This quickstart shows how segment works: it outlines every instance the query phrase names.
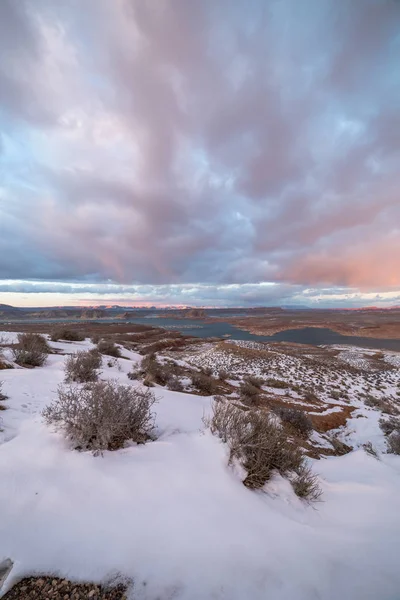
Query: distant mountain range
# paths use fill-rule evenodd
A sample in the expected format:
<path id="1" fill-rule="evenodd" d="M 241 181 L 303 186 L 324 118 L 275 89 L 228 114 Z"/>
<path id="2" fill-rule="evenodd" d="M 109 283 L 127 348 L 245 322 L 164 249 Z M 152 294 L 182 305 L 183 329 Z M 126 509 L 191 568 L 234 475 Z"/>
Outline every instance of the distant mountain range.
<path id="1" fill-rule="evenodd" d="M 398 311 L 400 307 L 396 306 L 385 308 L 376 307 L 352 308 L 336 308 L 332 309 L 312 308 L 300 305 L 288 305 L 280 307 L 218 308 L 186 307 L 165 307 L 161 308 L 153 307 L 123 307 L 118 305 L 90 307 L 67 306 L 63 307 L 15 307 L 5 304 L 0 304 L 0 321 L 47 319 L 62 319 L 85 320 L 114 319 L 127 320 L 136 317 L 148 316 L 155 313 L 159 316 L 165 316 L 184 318 L 203 318 L 221 313 L 225 316 L 242 314 L 258 316 L 264 313 L 286 313 L 292 311 L 343 312 L 352 311 L 379 312 Z"/>

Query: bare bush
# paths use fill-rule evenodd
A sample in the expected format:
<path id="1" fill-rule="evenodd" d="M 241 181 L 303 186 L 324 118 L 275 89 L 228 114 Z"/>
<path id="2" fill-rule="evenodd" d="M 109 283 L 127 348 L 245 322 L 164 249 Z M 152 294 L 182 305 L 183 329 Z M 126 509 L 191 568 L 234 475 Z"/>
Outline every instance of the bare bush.
<path id="1" fill-rule="evenodd" d="M 295 444 L 290 441 L 282 429 L 268 413 L 260 411 L 249 411 L 243 414 L 246 426 L 237 449 L 238 457 L 242 457 L 242 463 L 248 474 L 243 483 L 248 487 L 253 489 L 260 488 L 266 483 L 275 469 L 283 476 L 300 468 L 303 458 L 301 451 Z"/>
<path id="2" fill-rule="evenodd" d="M 222 441 L 228 444 L 230 451 L 230 460 L 237 459 L 248 473 L 243 482 L 248 488 L 255 489 L 262 488 L 275 470 L 283 476 L 290 476 L 295 491 L 299 496 L 314 501 L 320 496 L 317 480 L 305 464 L 305 458 L 300 448 L 294 441 L 289 439 L 280 425 L 268 412 L 252 409 L 245 411 L 220 398 L 216 398 L 213 404 L 212 417 L 204 419 L 205 424 L 210 427 L 212 433 L 219 436 Z"/>
<path id="3" fill-rule="evenodd" d="M 171 376 L 168 380 L 167 384 L 167 388 L 172 391 L 176 391 L 181 392 L 184 390 L 183 384 L 179 378 L 175 376 Z"/>
<path id="4" fill-rule="evenodd" d="M 143 443 L 149 439 L 154 428 L 154 415 L 151 410 L 156 400 L 154 395 L 150 390 L 142 391 L 130 386 L 119 385 L 117 381 L 101 381 L 92 383 L 80 388 L 74 387 L 65 388 L 60 386 L 58 390 L 58 398 L 42 412 L 47 423 L 59 425 L 63 428 L 68 438 L 72 440 L 77 448 L 84 450 L 88 449 L 96 451 L 109 450 L 115 450 L 124 446 L 127 441 Z"/>
<path id="5" fill-rule="evenodd" d="M 165 366 L 160 364 L 157 360 L 155 354 L 149 354 L 144 357 L 141 362 L 141 370 L 145 377 L 145 382 L 149 382 L 152 384 L 156 383 L 160 385 L 165 386 L 170 378 L 170 373 L 169 368 Z"/>
<path id="6" fill-rule="evenodd" d="M 400 455 L 400 430 L 395 430 L 388 436 L 387 441 L 387 449 L 388 453 L 399 455 Z"/>
<path id="7" fill-rule="evenodd" d="M 268 378 L 265 383 L 267 386 L 280 389 L 286 389 L 288 386 L 289 385 L 285 382 L 284 381 L 273 378 Z"/>
<path id="8" fill-rule="evenodd" d="M 243 402 L 247 404 L 251 404 L 255 402 L 258 397 L 260 392 L 259 388 L 253 385 L 248 381 L 243 381 L 240 386 L 240 395 Z"/>
<path id="9" fill-rule="evenodd" d="M 234 440 L 240 437 L 238 433 L 242 427 L 243 423 L 242 418 L 244 413 L 237 407 L 219 396 L 214 397 L 212 417 L 203 417 L 204 424 L 209 427 L 213 435 L 217 435 L 224 443 L 230 443 L 230 447 L 234 445 Z"/>
<path id="10" fill-rule="evenodd" d="M 222 369 L 218 373 L 218 379 L 221 381 L 225 381 L 227 380 L 229 376 L 228 372 Z"/>
<path id="11" fill-rule="evenodd" d="M 3 401 L 7 399 L 7 395 L 2 391 L 3 382 L 1 380 L 0 382 L 0 401 Z M 0 411 L 2 407 L 0 405 Z"/>
<path id="12" fill-rule="evenodd" d="M 297 496 L 310 502 L 317 502 L 321 500 L 322 492 L 318 482 L 318 476 L 312 472 L 311 467 L 304 463 L 300 466 L 295 475 L 290 481 Z"/>
<path id="13" fill-rule="evenodd" d="M 213 374 L 213 369 L 210 367 L 204 367 L 202 370 L 203 373 L 208 376 L 212 376 Z"/>
<path id="14" fill-rule="evenodd" d="M 319 399 L 315 392 L 311 390 L 307 390 L 304 395 L 304 400 L 311 403 L 315 403 L 319 402 Z"/>
<path id="15" fill-rule="evenodd" d="M 370 395 L 364 400 L 365 405 L 369 407 L 378 409 L 387 414 L 396 414 L 399 412 L 394 408 L 389 400 L 385 398 L 380 398 Z"/>
<path id="16" fill-rule="evenodd" d="M 198 391 L 207 395 L 211 395 L 215 392 L 216 388 L 216 384 L 214 379 L 204 373 L 198 372 L 200 373 L 194 372 L 192 375 L 192 382 L 193 386 L 197 388 Z"/>
<path id="17" fill-rule="evenodd" d="M 253 375 L 249 375 L 246 379 L 247 383 L 256 388 L 260 389 L 264 383 L 263 379 L 255 376 Z"/>
<path id="18" fill-rule="evenodd" d="M 332 436 L 329 441 L 330 441 L 334 449 L 337 456 L 342 456 L 347 454 L 351 452 L 353 449 L 352 447 L 346 444 L 340 440 L 336 436 Z"/>
<path id="19" fill-rule="evenodd" d="M 363 447 L 366 453 L 372 456 L 377 459 L 379 458 L 377 451 L 371 442 L 367 442 L 363 444 Z"/>
<path id="20" fill-rule="evenodd" d="M 59 340 L 72 341 L 82 341 L 85 339 L 85 335 L 79 331 L 66 328 L 58 328 L 53 330 L 50 336 L 50 339 L 55 342 Z"/>
<path id="21" fill-rule="evenodd" d="M 117 358 L 121 356 L 121 352 L 119 347 L 113 342 L 110 340 L 103 339 L 98 342 L 97 347 L 98 353 L 116 358 Z"/>
<path id="22" fill-rule="evenodd" d="M 400 431 L 400 418 L 397 418 L 392 416 L 388 419 L 383 419 L 382 417 L 379 421 L 379 425 L 381 429 L 385 435 L 390 435 L 393 431 L 398 430 Z"/>
<path id="23" fill-rule="evenodd" d="M 65 381 L 70 383 L 74 382 L 83 383 L 96 381 L 98 377 L 98 369 L 100 369 L 102 361 L 100 353 L 95 350 L 91 350 L 89 351 L 80 351 L 68 357 L 65 363 Z"/>
<path id="24" fill-rule="evenodd" d="M 287 407 L 282 407 L 277 409 L 277 413 L 283 422 L 288 424 L 298 431 L 301 435 L 308 436 L 311 432 L 313 428 L 311 420 L 304 411 L 298 409 Z"/>
<path id="25" fill-rule="evenodd" d="M 155 385 L 154 379 L 152 375 L 151 374 L 147 374 L 144 379 L 143 381 L 143 385 L 147 387 L 154 387 Z"/>
<path id="26" fill-rule="evenodd" d="M 132 368 L 130 372 L 128 372 L 127 377 L 131 380 L 136 380 L 140 379 L 141 375 L 140 370 L 133 367 Z"/>
<path id="27" fill-rule="evenodd" d="M 21 366 L 42 367 L 46 361 L 47 357 L 51 350 L 46 340 L 42 335 L 33 333 L 18 334 L 18 341 L 17 345 L 13 350 L 14 361 Z"/>

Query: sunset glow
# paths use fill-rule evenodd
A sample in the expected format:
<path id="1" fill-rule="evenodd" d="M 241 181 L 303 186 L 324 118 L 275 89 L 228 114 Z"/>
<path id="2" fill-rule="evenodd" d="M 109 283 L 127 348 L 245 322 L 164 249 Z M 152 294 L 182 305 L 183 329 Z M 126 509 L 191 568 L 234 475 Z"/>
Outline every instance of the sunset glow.
<path id="1" fill-rule="evenodd" d="M 119 304 L 123 306 L 255 306 L 264 305 L 351 306 L 400 304 L 400 78 L 400 3 L 392 0 L 360 0 L 202 1 L 86 0 L 82 3 L 2 0 L 0 10 L 0 302 L 20 306 Z"/>

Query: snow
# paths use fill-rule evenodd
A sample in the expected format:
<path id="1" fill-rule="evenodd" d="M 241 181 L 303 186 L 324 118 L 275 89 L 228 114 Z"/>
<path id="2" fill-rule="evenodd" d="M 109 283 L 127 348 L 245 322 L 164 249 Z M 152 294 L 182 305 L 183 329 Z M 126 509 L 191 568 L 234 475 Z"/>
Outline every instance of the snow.
<path id="1" fill-rule="evenodd" d="M 40 412 L 54 397 L 63 377 L 64 355 L 51 355 L 43 368 L 0 371 L 9 410 L 1 412 L 3 431 L 0 436 L 0 561 L 10 557 L 15 563 L 3 592 L 16 580 L 29 572 L 48 572 L 79 580 L 102 580 L 116 571 L 134 580 L 133 597 L 139 600 L 196 599 L 309 600 L 395 600 L 400 588 L 400 521 L 397 510 L 400 491 L 400 458 L 382 453 L 378 461 L 359 448 L 346 456 L 311 461 L 320 478 L 324 501 L 313 508 L 296 498 L 288 482 L 277 475 L 260 493 L 245 489 L 236 470 L 228 468 L 226 447 L 203 428 L 202 417 L 209 410 L 211 398 L 153 388 L 159 401 L 155 406 L 158 440 L 95 457 L 90 453 L 73 451 L 61 433 L 45 425 Z M 361 402 L 348 423 L 347 434 L 356 446 L 370 440 L 381 452 L 385 445 L 378 424 L 380 412 L 363 407 Z M 102 378 L 118 379 L 126 385 L 137 385 L 125 376 L 141 356 L 122 349 L 125 357 L 108 363 L 108 357 L 103 357 Z M 57 342 L 59 351 L 69 352 L 72 345 Z M 324 440 L 315 433 L 313 441 L 322 445 Z M 91 346 L 87 341 L 78 343 L 80 349 Z"/>

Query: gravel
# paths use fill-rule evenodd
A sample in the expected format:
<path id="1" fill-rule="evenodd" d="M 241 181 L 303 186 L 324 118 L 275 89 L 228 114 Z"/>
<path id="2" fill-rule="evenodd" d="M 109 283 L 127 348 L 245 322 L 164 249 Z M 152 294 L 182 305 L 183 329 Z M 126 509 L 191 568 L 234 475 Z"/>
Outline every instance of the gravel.
<path id="1" fill-rule="evenodd" d="M 62 578 L 44 577 L 31 577 L 25 578 L 12 587 L 2 598 L 4 600 L 30 600 L 32 599 L 39 600 L 126 600 L 126 586 L 121 584 L 111 587 L 106 587 L 92 583 L 76 583 Z"/>

